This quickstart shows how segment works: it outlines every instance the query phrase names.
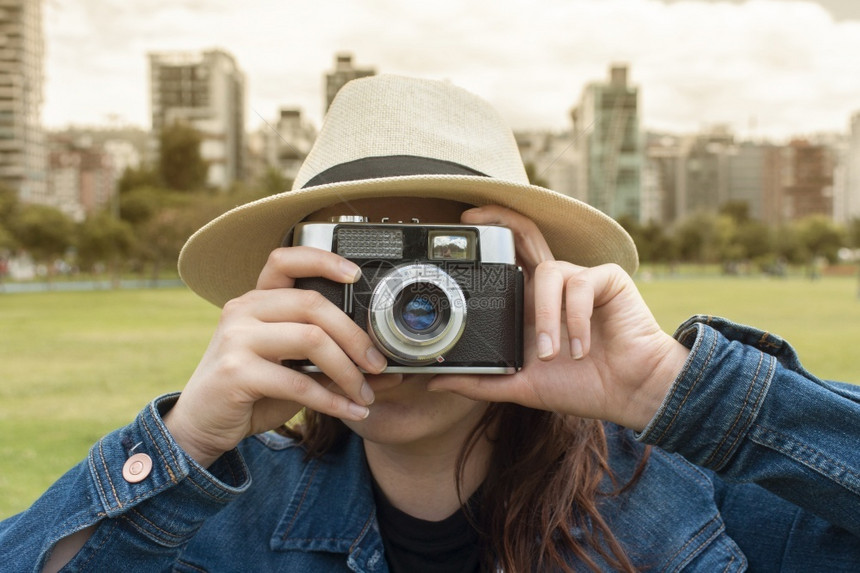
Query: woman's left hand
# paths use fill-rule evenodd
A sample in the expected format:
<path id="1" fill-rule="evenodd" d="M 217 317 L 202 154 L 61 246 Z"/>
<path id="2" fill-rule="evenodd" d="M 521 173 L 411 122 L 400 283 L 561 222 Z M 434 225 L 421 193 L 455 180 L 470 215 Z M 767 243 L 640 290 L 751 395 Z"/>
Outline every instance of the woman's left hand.
<path id="1" fill-rule="evenodd" d="M 681 369 L 689 351 L 660 328 L 628 274 L 617 265 L 609 264 L 588 268 L 555 260 L 544 238 L 534 223 L 520 214 L 498 206 L 486 206 L 463 212 L 462 223 L 503 225 L 514 231 L 518 260 L 525 274 L 524 368 L 512 375 L 439 375 L 431 381 L 428 388 L 435 391 L 450 391 L 478 400 L 516 403 L 530 407 L 583 417 L 607 420 L 638 430 L 642 430 L 656 412 L 670 386 Z"/>

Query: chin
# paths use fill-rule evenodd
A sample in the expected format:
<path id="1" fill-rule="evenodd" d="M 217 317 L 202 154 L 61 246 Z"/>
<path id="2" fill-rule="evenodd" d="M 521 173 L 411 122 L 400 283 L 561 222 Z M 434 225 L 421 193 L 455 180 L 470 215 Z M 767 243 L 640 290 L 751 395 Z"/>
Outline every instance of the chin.
<path id="1" fill-rule="evenodd" d="M 446 392 L 432 393 L 425 390 L 426 382 L 404 380 L 404 383 L 388 392 L 378 392 L 376 401 L 370 408 L 370 416 L 361 422 L 345 421 L 346 425 L 365 440 L 381 444 L 400 445 L 423 442 L 427 440 L 438 440 L 446 437 L 461 441 L 474 427 L 485 411 L 487 404 Z"/>

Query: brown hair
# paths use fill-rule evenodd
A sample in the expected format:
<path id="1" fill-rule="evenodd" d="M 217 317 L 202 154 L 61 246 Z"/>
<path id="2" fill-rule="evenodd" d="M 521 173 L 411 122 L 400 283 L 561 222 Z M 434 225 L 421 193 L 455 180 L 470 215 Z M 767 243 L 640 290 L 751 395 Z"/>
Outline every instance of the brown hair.
<path id="1" fill-rule="evenodd" d="M 649 453 L 647 449 L 630 481 L 619 489 L 609 466 L 607 443 L 603 423 L 505 403 L 490 404 L 482 418 L 467 438 L 461 451 L 456 470 L 458 487 L 470 452 L 485 435 L 494 442 L 477 512 L 469 517 L 481 536 L 485 568 L 492 572 L 498 566 L 505 571 L 516 572 L 533 570 L 574 571 L 571 556 L 595 571 L 602 570 L 589 554 L 594 551 L 614 570 L 631 572 L 635 569 L 598 510 L 599 498 L 621 493 L 635 482 L 643 469 Z M 283 433 L 301 442 L 311 459 L 337 449 L 346 442 L 350 431 L 340 420 L 307 410 L 301 427 L 283 428 Z M 600 490 L 602 479 L 608 476 L 615 489 L 609 492 Z M 572 534 L 579 531 L 579 539 Z"/>

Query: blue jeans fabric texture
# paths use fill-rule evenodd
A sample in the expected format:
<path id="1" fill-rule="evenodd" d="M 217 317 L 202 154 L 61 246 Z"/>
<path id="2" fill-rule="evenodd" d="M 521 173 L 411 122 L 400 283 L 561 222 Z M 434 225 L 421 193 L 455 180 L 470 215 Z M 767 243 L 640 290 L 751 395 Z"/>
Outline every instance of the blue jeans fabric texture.
<path id="1" fill-rule="evenodd" d="M 632 488 L 602 500 L 601 511 L 637 568 L 650 571 L 857 571 L 860 561 L 860 387 L 821 381 L 804 371 L 791 347 L 779 337 L 717 318 L 696 316 L 681 326 L 675 336 L 693 351 L 654 419 L 640 435 L 607 423 L 611 467 L 622 485 L 633 475 L 647 443 L 655 445 L 643 472 Z M 56 541 L 90 525 L 99 524 L 89 541 L 65 568 L 70 571 L 387 571 L 361 439 L 354 436 L 344 451 L 305 463 L 302 450 L 287 438 L 273 432 L 249 438 L 204 470 L 176 445 L 160 418 L 177 398 L 175 394 L 155 399 L 131 424 L 104 437 L 90 451 L 89 457 L 60 478 L 31 508 L 0 523 L 0 550 L 4 571 L 40 571 Z M 131 453 L 145 452 L 154 460 L 152 474 L 137 484 L 122 479 L 122 466 Z M 607 479 L 605 490 L 616 489 Z"/>

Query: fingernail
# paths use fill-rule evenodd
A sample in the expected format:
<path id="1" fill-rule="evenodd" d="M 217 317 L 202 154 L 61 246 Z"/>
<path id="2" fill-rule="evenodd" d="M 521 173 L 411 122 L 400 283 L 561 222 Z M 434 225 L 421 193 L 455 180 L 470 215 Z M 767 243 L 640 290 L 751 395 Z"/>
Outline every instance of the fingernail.
<path id="1" fill-rule="evenodd" d="M 370 411 L 368 407 L 361 406 L 355 403 L 350 403 L 348 406 L 348 410 L 350 414 L 360 419 L 366 419 L 369 415 Z"/>
<path id="2" fill-rule="evenodd" d="M 538 349 L 538 358 L 545 358 L 551 356 L 553 353 L 553 346 L 552 341 L 549 335 L 545 333 L 542 333 L 538 335 L 537 345 Z"/>
<path id="3" fill-rule="evenodd" d="M 571 356 L 575 359 L 581 359 L 583 356 L 583 346 L 581 340 L 577 338 L 573 338 L 570 342 L 570 348 Z"/>
<path id="4" fill-rule="evenodd" d="M 366 352 L 366 357 L 371 366 L 377 371 L 382 371 L 387 365 L 387 360 L 376 348 L 371 346 Z"/>
<path id="5" fill-rule="evenodd" d="M 361 274 L 361 269 L 355 264 L 349 261 L 342 261 L 340 265 L 341 270 L 345 278 L 349 279 L 350 282 L 356 282 L 360 278 Z"/>
<path id="6" fill-rule="evenodd" d="M 375 398 L 374 392 L 367 382 L 365 380 L 362 385 L 360 389 L 360 394 L 364 402 L 368 405 L 372 404 Z"/>

